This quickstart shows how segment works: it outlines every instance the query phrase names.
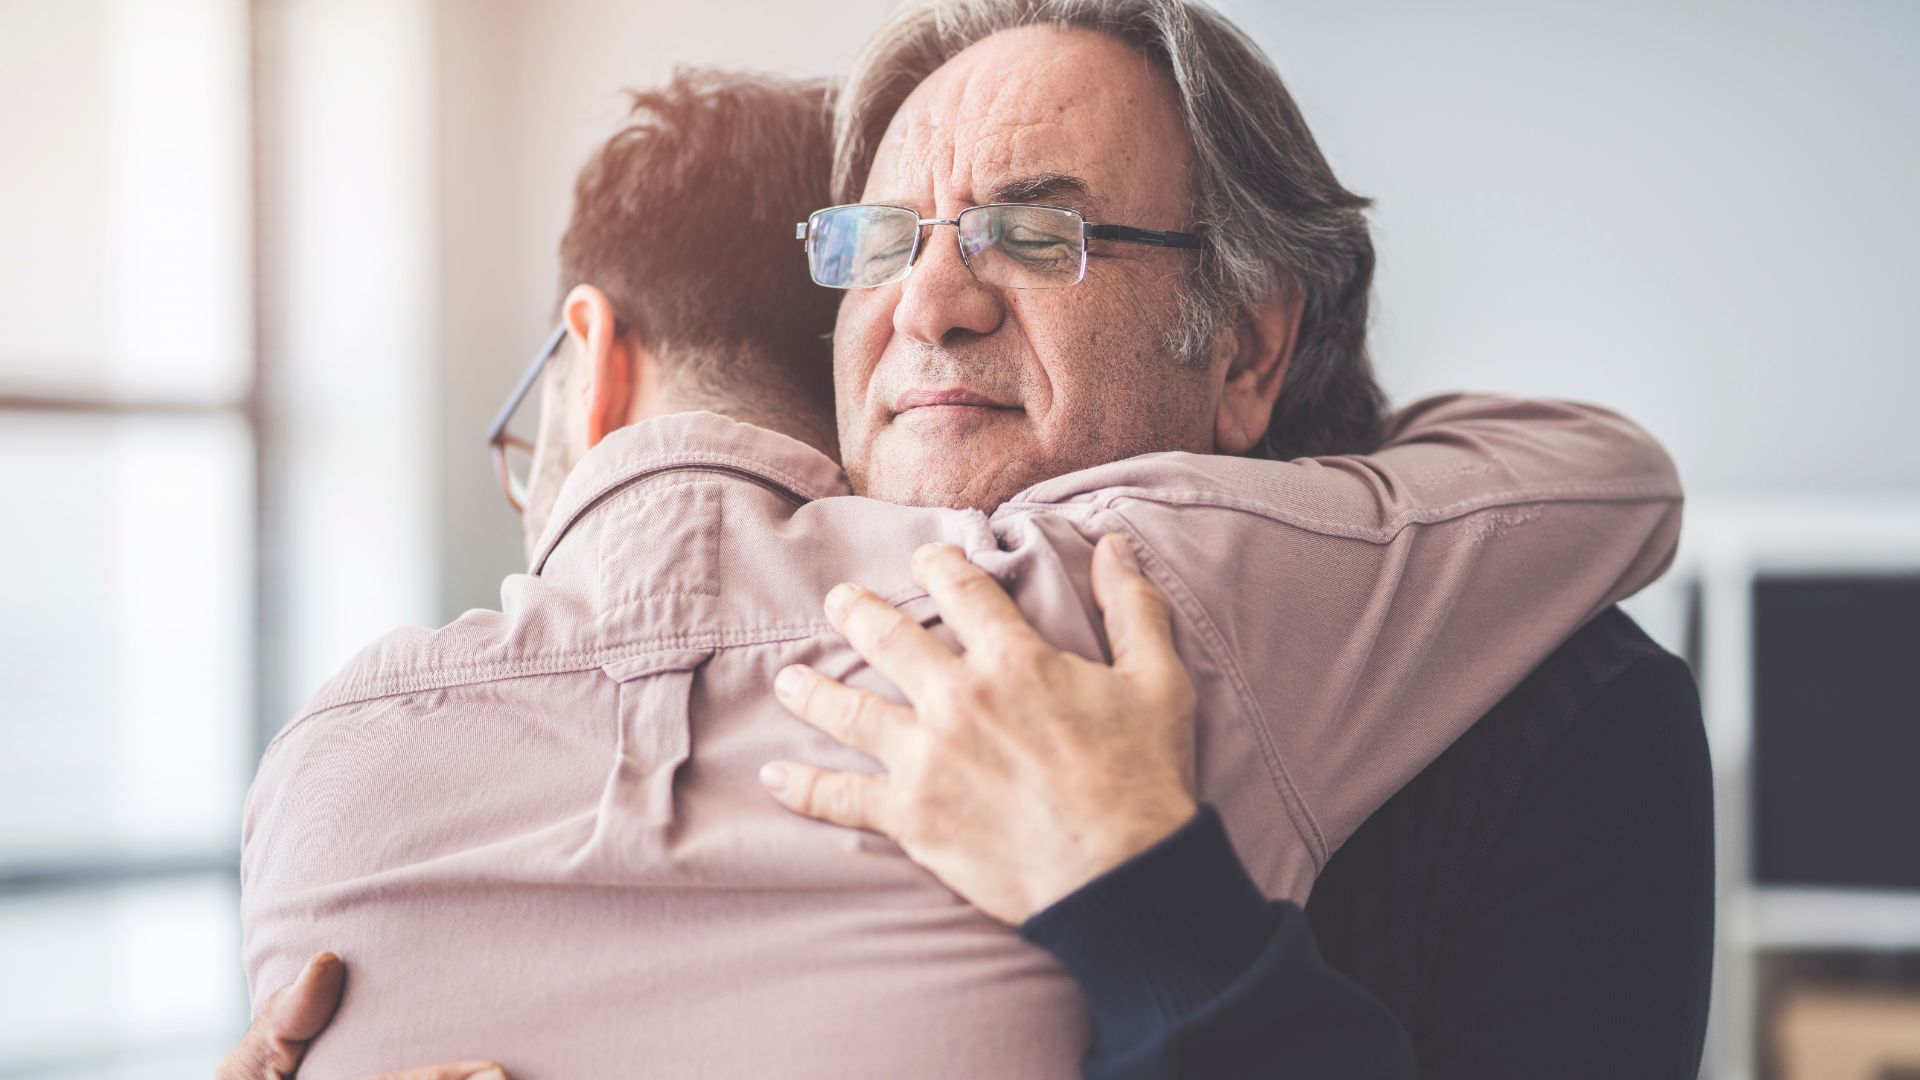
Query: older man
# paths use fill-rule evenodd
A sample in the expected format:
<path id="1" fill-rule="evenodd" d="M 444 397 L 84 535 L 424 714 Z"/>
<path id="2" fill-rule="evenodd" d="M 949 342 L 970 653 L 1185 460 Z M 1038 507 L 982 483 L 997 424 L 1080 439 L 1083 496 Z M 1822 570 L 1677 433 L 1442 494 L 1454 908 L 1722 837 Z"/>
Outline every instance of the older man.
<path id="1" fill-rule="evenodd" d="M 1208 277 L 1235 253 L 1216 233 L 1191 250 L 1178 203 L 1086 155 L 1123 152 L 1112 140 L 1049 150 L 1023 133 L 1113 126 L 1122 114 L 1084 99 L 1111 95 L 1180 158 L 1172 81 L 1131 38 L 1033 27 L 961 46 L 895 115 L 872 174 L 916 218 L 815 216 L 816 230 L 848 229 L 844 261 L 815 236 L 815 276 L 850 289 L 836 342 L 841 444 L 856 485 L 871 493 L 978 509 L 942 512 L 831 498 L 838 481 L 800 443 L 696 414 L 626 422 L 686 407 L 688 385 L 657 382 L 672 330 L 622 324 L 602 291 L 576 290 L 564 310 L 575 349 L 555 400 L 566 427 L 541 433 L 571 474 L 532 560 L 538 577 L 510 582 L 506 616 L 477 613 L 440 632 L 393 637 L 365 655 L 275 742 L 251 801 L 247 887 L 255 985 L 283 982 L 315 935 L 355 945 L 371 973 L 319 1049 L 335 1067 L 457 1047 L 554 1069 L 765 1074 L 1060 1075 L 1086 1047 L 1072 982 L 999 924 L 1080 911 L 1054 943 L 1096 1010 L 1090 1072 L 1295 1051 L 1294 1065 L 1406 1062 L 1380 1016 L 1314 961 L 1297 919 L 1271 921 L 1259 893 L 1299 900 L 1324 854 L 1591 613 L 1656 572 L 1670 548 L 1674 490 L 1664 464 L 1626 427 L 1578 410 L 1453 403 L 1414 415 L 1371 463 L 1284 463 L 1176 455 L 1070 471 L 1154 449 L 1270 450 L 1276 399 L 1308 439 L 1368 438 L 1373 423 L 1351 296 L 1365 297 L 1364 227 L 1344 275 L 1271 268 L 1267 291 Z M 1244 904 L 1215 926 L 1155 922 L 1178 909 L 1139 883 L 1172 850 L 1233 852 L 1197 798 L 1218 805 L 1249 865 L 1212 900 Z M 786 759 L 779 795 L 796 809 L 887 832 L 899 850 L 762 814 L 740 792 L 743 770 L 771 755 Z M 954 88 L 1052 68 L 1062 79 L 1027 78 L 1003 132 L 940 133 L 989 106 Z M 758 699 L 776 669 L 787 704 L 884 763 L 884 779 L 848 753 L 769 723 Z M 1252 1017 L 1230 992 L 1250 974 L 1293 990 L 1294 1012 Z M 828 615 L 875 666 L 862 668 L 804 613 L 831 582 L 851 576 L 879 587 L 832 590 Z M 924 540 L 956 541 L 1011 591 L 1044 645 L 984 576 L 948 548 L 905 559 Z M 897 856 L 902 852 L 998 922 L 970 919 Z M 1144 967 L 1177 955 L 1132 931 L 1198 944 L 1181 970 Z M 921 242 L 922 215 L 959 231 L 960 245 Z M 1235 582 L 1295 590 L 1301 610 L 1263 600 Z M 1360 410 L 1328 409 L 1342 380 L 1360 388 Z M 1152 1011 L 1128 1013 L 1145 989 L 1171 976 Z M 449 923 L 476 936 L 477 958 L 447 937 Z M 919 192 L 912 162 L 944 164 Z M 803 758 L 860 769 L 823 774 Z M 1197 776 L 1188 726 L 1198 705 Z M 1249 1043 L 1248 1021 L 1278 1034 Z"/>
<path id="2" fill-rule="evenodd" d="M 1366 446 L 1365 306 L 1372 259 L 1359 200 L 1336 181 L 1270 63 L 1227 21 L 1204 7 L 1161 0 L 976 0 L 903 6 L 871 38 L 842 94 L 836 174 L 841 199 L 906 208 L 960 232 L 958 256 L 938 242 L 900 284 L 850 292 L 836 330 L 836 387 L 843 461 L 858 491 L 902 500 L 991 507 L 1033 480 L 1132 453 L 1172 447 L 1283 457 Z M 1711 942 L 1711 815 L 1704 743 L 1688 673 L 1616 615 L 1594 622 L 1380 813 L 1333 872 L 1313 918 L 1334 960 L 1389 1002 L 1414 1044 L 1422 1077 L 1575 1075 L 1693 1076 L 1703 1035 Z M 1022 927 L 1073 970 L 1095 1008 L 1089 1075 L 1332 1075 L 1358 1058 L 1306 1062 L 1279 1020 L 1311 982 L 1237 880 L 1230 855 L 1195 823 Z M 1024 264 L 1072 263 L 1071 227 L 1049 228 L 1046 217 L 967 209 L 997 202 L 1045 202 L 1079 211 L 1087 234 L 1141 242 L 1101 244 L 1073 297 L 1020 288 L 1035 271 L 977 247 L 988 237 L 1021 250 Z M 980 407 L 937 425 L 894 407 L 903 387 L 928 382 L 959 388 Z M 899 833 L 857 794 L 880 786 L 852 777 L 829 817 Z M 957 766 L 976 798 L 1009 802 L 1035 779 L 1009 767 L 1000 788 Z M 1004 698 L 973 710 L 971 728 L 1023 712 Z M 1244 579 L 1285 590 L 1295 576 L 1264 567 Z M 937 700 L 944 681 L 926 663 L 923 695 Z M 912 787 L 940 792 L 940 769 L 929 769 Z M 1213 555 L 1196 545 L 1178 565 Z M 994 865 L 982 849 L 968 867 Z"/>

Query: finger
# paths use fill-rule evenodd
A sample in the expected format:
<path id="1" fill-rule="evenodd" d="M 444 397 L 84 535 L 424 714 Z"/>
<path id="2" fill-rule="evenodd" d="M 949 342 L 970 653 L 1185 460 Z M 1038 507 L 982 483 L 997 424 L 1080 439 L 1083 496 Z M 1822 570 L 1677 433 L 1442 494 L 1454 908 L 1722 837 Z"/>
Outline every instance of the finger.
<path id="1" fill-rule="evenodd" d="M 780 761 L 764 764 L 759 775 L 763 784 L 783 805 L 805 816 L 843 826 L 868 829 L 888 835 L 880 811 L 885 782 L 880 775 L 832 771 L 792 762 Z"/>
<path id="2" fill-rule="evenodd" d="M 257 1019 L 247 1029 L 240 1041 L 215 1069 L 214 1080 L 273 1080 L 292 1075 L 301 1055 L 303 1044 L 290 1044 L 275 1038 L 261 1021 Z"/>
<path id="3" fill-rule="evenodd" d="M 275 993 L 262 1007 L 261 1016 L 270 1022 L 274 1035 L 289 1041 L 306 1042 L 315 1037 L 329 1021 L 338 1007 L 346 975 L 344 963 L 333 953 L 322 952 L 313 957 L 293 984 Z"/>
<path id="4" fill-rule="evenodd" d="M 324 952 L 313 957 L 294 982 L 270 995 L 236 1046 L 215 1069 L 215 1080 L 271 1080 L 293 1075 L 304 1053 L 305 1045 L 325 1026 L 337 1006 L 345 976 L 344 964 L 333 954 Z"/>
<path id="5" fill-rule="evenodd" d="M 496 1063 L 485 1061 L 465 1061 L 383 1073 L 365 1078 L 365 1080 L 509 1080 L 505 1069 Z"/>
<path id="6" fill-rule="evenodd" d="M 905 726 L 913 717 L 912 711 L 869 692 L 851 688 L 804 665 L 792 665 L 781 670 L 775 681 L 776 696 L 780 702 L 802 719 L 842 742 L 862 750 L 885 763 L 897 748 Z"/>
<path id="7" fill-rule="evenodd" d="M 912 564 L 913 578 L 930 594 L 944 620 L 969 650 L 1015 643 L 1038 643 L 1042 641 L 1007 593 L 993 577 L 970 562 L 959 548 L 948 544 L 926 544 L 915 551 Z"/>
<path id="8" fill-rule="evenodd" d="M 853 583 L 841 583 L 828 593 L 824 607 L 831 623 L 863 658 L 902 689 L 912 701 L 933 681 L 960 663 L 956 655 L 918 623 L 871 591 Z"/>
<path id="9" fill-rule="evenodd" d="M 1167 680 L 1185 673 L 1173 643 L 1171 606 L 1165 597 L 1142 573 L 1130 545 L 1124 535 L 1113 532 L 1102 537 L 1095 549 L 1092 578 L 1095 599 L 1102 612 L 1116 669 L 1153 685 L 1166 685 Z"/>

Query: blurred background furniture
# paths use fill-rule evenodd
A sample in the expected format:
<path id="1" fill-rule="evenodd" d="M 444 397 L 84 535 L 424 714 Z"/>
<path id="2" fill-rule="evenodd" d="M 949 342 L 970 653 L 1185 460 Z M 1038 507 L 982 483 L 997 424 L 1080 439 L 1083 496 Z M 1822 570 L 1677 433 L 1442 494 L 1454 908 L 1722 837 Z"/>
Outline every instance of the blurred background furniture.
<path id="1" fill-rule="evenodd" d="M 1697 503 L 1689 507 L 1681 554 L 1672 573 L 1628 605 L 1667 646 L 1694 662 L 1715 766 L 1720 915 L 1710 1075 L 1729 1077 L 1849 1076 L 1844 1056 L 1826 1058 L 1840 1031 L 1877 1029 L 1893 1022 L 1920 992 L 1920 498 L 1828 498 Z"/>

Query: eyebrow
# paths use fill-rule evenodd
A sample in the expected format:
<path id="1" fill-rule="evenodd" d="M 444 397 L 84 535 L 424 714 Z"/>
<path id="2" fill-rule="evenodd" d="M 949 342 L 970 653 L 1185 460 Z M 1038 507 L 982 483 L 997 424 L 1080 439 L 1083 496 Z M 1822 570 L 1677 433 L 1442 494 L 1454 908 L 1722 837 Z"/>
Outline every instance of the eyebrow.
<path id="1" fill-rule="evenodd" d="M 1079 177 L 1064 173 L 1051 172 L 1013 178 L 997 183 L 990 192 L 990 201 L 1012 203 L 1041 202 L 1070 202 L 1084 205 L 1092 201 L 1088 185 Z"/>

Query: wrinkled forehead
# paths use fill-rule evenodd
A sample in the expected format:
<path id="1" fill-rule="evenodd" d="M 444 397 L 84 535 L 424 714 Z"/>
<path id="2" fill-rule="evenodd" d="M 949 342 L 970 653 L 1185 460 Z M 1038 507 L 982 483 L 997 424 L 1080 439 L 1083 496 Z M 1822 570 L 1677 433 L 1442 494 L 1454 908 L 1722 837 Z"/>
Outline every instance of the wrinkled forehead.
<path id="1" fill-rule="evenodd" d="M 1037 201 L 1069 206 L 1129 224 L 1173 226 L 1186 216 L 1189 146 L 1169 77 L 1138 50 L 1109 36 L 1089 31 L 1031 27 L 994 34 L 954 57 L 915 88 L 895 114 L 877 150 L 862 201 L 897 203 L 946 215 L 961 206 L 996 201 Z M 1031 181 L 1050 177 L 1072 177 L 1080 184 L 1044 184 L 1036 189 Z"/>

